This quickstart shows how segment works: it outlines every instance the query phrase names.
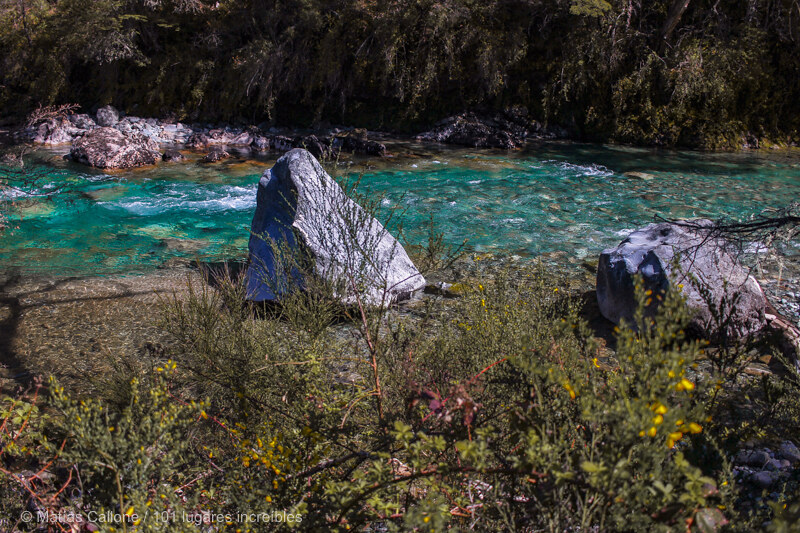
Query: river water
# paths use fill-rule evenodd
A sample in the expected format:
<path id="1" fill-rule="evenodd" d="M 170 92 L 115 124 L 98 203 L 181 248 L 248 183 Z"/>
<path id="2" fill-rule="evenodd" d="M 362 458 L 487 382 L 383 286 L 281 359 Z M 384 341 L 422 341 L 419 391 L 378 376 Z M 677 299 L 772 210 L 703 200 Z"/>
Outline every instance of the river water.
<path id="1" fill-rule="evenodd" d="M 385 214 L 395 210 L 393 221 L 401 224 L 409 243 L 425 242 L 431 216 L 448 243 L 457 245 L 466 239 L 471 250 L 534 258 L 539 256 L 566 267 L 594 258 L 604 248 L 618 243 L 631 230 L 658 217 L 744 217 L 800 199 L 800 152 L 709 154 L 568 143 L 543 143 L 515 152 L 466 150 L 396 142 L 388 144 L 393 157 L 382 159 L 340 159 L 333 174 L 356 184 L 357 190 L 376 200 Z M 44 172 L 43 187 L 69 184 L 68 190 L 50 200 L 33 202 L 18 197 L 10 228 L 0 234 L 0 268 L 51 275 L 107 275 L 151 270 L 177 258 L 212 260 L 245 258 L 258 178 L 278 154 L 256 158 L 244 154 L 217 164 L 201 164 L 196 155 L 181 163 L 163 163 L 155 167 L 125 171 L 104 172 L 61 160 L 67 149 L 40 150 L 30 155 L 28 166 Z"/>

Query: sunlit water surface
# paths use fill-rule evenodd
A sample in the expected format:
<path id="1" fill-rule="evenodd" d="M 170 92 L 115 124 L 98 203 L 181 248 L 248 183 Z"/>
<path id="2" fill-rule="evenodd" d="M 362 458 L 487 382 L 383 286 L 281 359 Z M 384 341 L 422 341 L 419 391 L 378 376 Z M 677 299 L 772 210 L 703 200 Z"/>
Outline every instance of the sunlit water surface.
<path id="1" fill-rule="evenodd" d="M 566 267 L 597 255 L 603 248 L 618 243 L 627 232 L 658 217 L 740 217 L 785 205 L 800 198 L 800 157 L 795 153 L 702 154 L 574 144 L 543 144 L 516 152 L 473 151 L 397 143 L 390 146 L 396 156 L 383 160 L 339 161 L 343 175 L 359 179 L 357 189 L 380 202 L 384 214 L 395 211 L 393 220 L 401 224 L 406 238 L 413 243 L 425 242 L 431 217 L 449 244 L 458 245 L 466 239 L 472 250 L 543 258 Z M 103 172 L 60 160 L 65 150 L 40 151 L 30 156 L 46 165 L 45 187 L 68 183 L 70 191 L 43 202 L 32 202 L 19 198 L 11 229 L 0 234 L 0 268 L 52 275 L 109 274 L 153 269 L 177 257 L 210 261 L 245 258 L 258 180 L 275 159 L 236 158 L 214 165 L 200 164 L 197 159 L 131 171 Z"/>

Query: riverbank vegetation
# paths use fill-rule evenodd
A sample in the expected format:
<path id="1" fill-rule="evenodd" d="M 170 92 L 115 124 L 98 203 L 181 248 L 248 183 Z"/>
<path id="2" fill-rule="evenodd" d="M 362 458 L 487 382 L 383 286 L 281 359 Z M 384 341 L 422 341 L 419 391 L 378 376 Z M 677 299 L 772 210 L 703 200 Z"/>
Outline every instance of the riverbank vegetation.
<path id="1" fill-rule="evenodd" d="M 796 142 L 800 125 L 800 4 L 795 0 L 708 1 L 704 0 L 532 0 L 482 1 L 464 0 L 289 1 L 242 0 L 6 0 L 0 4 L 0 104 L 8 118 L 21 117 L 41 105 L 79 103 L 86 111 L 109 102 L 137 116 L 171 116 L 188 121 L 228 121 L 303 126 L 337 123 L 400 131 L 418 131 L 443 117 L 469 109 L 490 112 L 513 109 L 549 126 L 562 128 L 574 138 L 663 146 L 738 148 L 746 141 Z"/>
<path id="2" fill-rule="evenodd" d="M 772 531 L 787 531 L 797 518 L 798 471 L 781 476 L 769 493 L 734 472 L 733 461 L 755 442 L 777 446 L 800 432 L 800 379 L 792 364 L 756 377 L 745 373 L 743 362 L 772 352 L 727 345 L 723 359 L 709 343 L 686 336 L 687 309 L 676 294 L 669 293 L 655 318 L 637 315 L 638 333 L 626 326 L 604 337 L 588 326 L 583 297 L 543 269 L 536 266 L 501 268 L 459 288 L 460 297 L 430 297 L 389 313 L 355 307 L 336 311 L 317 294 L 298 293 L 279 308 L 243 306 L 244 285 L 235 278 L 220 277 L 163 302 L 161 324 L 171 340 L 148 351 L 148 356 L 119 360 L 105 376 L 92 376 L 92 397 L 59 384 L 56 377 L 0 404 L 2 455 L 2 507 L 15 529 L 34 527 L 16 519 L 26 510 L 92 522 L 103 531 L 195 530 L 192 521 L 205 520 L 222 530 L 261 531 L 264 526 L 243 522 L 242 516 L 301 516 L 301 522 L 273 524 L 271 529 L 426 531 L 461 530 L 491 531 L 591 529 L 601 531 L 750 531 L 768 526 Z M 101 523 L 97 516 L 122 516 L 114 523 Z M 639 291 L 642 307 L 652 295 Z"/>

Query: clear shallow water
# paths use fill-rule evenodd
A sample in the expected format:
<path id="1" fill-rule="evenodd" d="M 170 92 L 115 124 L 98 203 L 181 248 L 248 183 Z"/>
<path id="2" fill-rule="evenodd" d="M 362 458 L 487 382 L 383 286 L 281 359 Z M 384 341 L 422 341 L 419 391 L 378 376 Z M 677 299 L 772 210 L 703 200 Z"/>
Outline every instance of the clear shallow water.
<path id="1" fill-rule="evenodd" d="M 478 252 L 510 253 L 525 257 L 542 256 L 562 264 L 577 263 L 620 241 L 629 230 L 652 221 L 654 217 L 742 217 L 770 207 L 781 207 L 800 198 L 800 157 L 795 153 L 767 154 L 705 154 L 569 144 L 547 144 L 512 153 L 446 149 L 399 143 L 389 146 L 397 156 L 386 160 L 356 161 L 350 176 L 360 175 L 359 190 L 381 200 L 382 210 L 400 209 L 396 216 L 411 242 L 425 242 L 430 216 L 453 246 L 465 240 Z M 0 234 L 0 268 L 63 275 L 106 274 L 151 269 L 175 257 L 208 260 L 234 259 L 246 256 L 249 223 L 255 206 L 255 191 L 260 174 L 275 161 L 233 159 L 217 165 L 202 165 L 195 160 L 130 171 L 107 173 L 60 161 L 61 150 L 34 154 L 47 167 L 46 183 L 71 183 L 70 192 L 47 202 L 23 202 L 11 223 L 15 227 Z M 625 172 L 643 172 L 648 176 L 626 176 Z"/>

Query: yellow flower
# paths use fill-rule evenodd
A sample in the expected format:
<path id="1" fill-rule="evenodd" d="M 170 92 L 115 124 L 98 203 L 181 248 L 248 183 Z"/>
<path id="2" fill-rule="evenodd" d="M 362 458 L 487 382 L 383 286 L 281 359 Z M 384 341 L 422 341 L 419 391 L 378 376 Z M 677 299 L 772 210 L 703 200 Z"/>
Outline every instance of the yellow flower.
<path id="1" fill-rule="evenodd" d="M 666 406 L 658 402 L 656 402 L 656 403 L 652 409 L 655 413 L 659 415 L 663 415 L 667 413 L 668 409 Z"/>
<path id="2" fill-rule="evenodd" d="M 675 443 L 681 439 L 683 435 L 681 432 L 673 432 L 668 435 L 667 444 L 668 447 L 670 448 L 674 447 Z"/>
<path id="3" fill-rule="evenodd" d="M 689 432 L 693 434 L 696 434 L 702 432 L 702 428 L 699 424 L 692 422 L 693 423 L 689 423 Z"/>
<path id="4" fill-rule="evenodd" d="M 427 523 L 430 521 L 430 517 L 429 516 L 425 516 L 423 520 L 426 524 Z"/>
<path id="5" fill-rule="evenodd" d="M 655 437 L 657 432 L 657 428 L 654 426 L 648 430 L 648 436 L 653 437 Z"/>
<path id="6" fill-rule="evenodd" d="M 595 367 L 600 368 L 601 368 L 598 362 L 598 357 L 597 359 L 596 357 L 592 359 L 592 363 L 593 363 Z"/>
<path id="7" fill-rule="evenodd" d="M 694 383 L 685 378 L 682 378 L 680 382 L 675 387 L 677 391 L 690 391 L 694 390 L 695 386 Z"/>
<path id="8" fill-rule="evenodd" d="M 663 423 L 663 417 L 661 414 L 657 414 L 656 417 L 653 418 L 653 424 L 657 426 Z"/>
<path id="9" fill-rule="evenodd" d="M 564 387 L 568 392 L 571 399 L 575 399 L 576 397 L 576 393 L 568 381 L 565 381 L 563 385 Z"/>
<path id="10" fill-rule="evenodd" d="M 639 432 L 639 437 L 644 437 L 645 435 L 645 431 L 643 430 Z"/>
<path id="11" fill-rule="evenodd" d="M 133 515 L 134 511 L 134 507 L 132 506 L 126 511 L 125 515 L 129 517 Z"/>

